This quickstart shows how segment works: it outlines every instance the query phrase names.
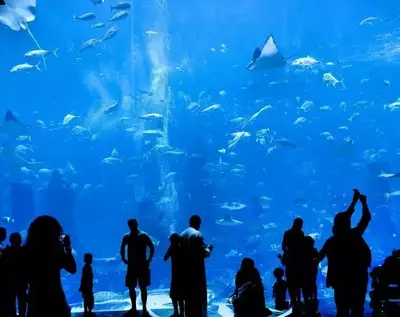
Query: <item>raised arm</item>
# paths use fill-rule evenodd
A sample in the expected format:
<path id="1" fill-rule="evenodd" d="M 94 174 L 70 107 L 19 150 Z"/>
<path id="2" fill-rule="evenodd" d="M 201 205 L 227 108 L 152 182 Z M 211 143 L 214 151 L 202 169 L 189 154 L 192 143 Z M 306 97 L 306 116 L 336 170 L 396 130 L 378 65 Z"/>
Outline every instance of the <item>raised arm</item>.
<path id="1" fill-rule="evenodd" d="M 69 273 L 71 274 L 75 274 L 77 271 L 77 267 L 75 259 L 73 255 L 72 254 L 72 248 L 70 247 L 65 247 L 65 252 L 63 258 L 63 263 L 62 267 Z"/>
<path id="2" fill-rule="evenodd" d="M 120 248 L 120 253 L 121 259 L 126 265 L 128 262 L 125 255 L 125 249 L 127 245 L 127 235 L 125 235 L 122 240 Z"/>
<path id="3" fill-rule="evenodd" d="M 320 251 L 319 251 L 318 255 L 318 259 L 320 262 L 324 260 L 324 259 L 327 255 L 327 254 L 329 247 L 330 240 L 328 239 L 324 244 Z"/>
<path id="4" fill-rule="evenodd" d="M 364 195 L 360 195 L 360 200 L 362 204 L 362 216 L 360 220 L 355 229 L 361 235 L 363 235 L 368 226 L 370 221 L 371 221 L 371 215 L 367 202 L 367 197 Z"/>
<path id="5" fill-rule="evenodd" d="M 357 203 L 360 198 L 360 191 L 359 193 L 358 189 L 353 189 L 353 196 L 352 201 L 350 205 L 346 211 L 345 213 L 350 217 L 354 214 L 355 208 L 355 207 Z"/>
<path id="6" fill-rule="evenodd" d="M 172 249 L 170 245 L 164 256 L 164 261 L 166 261 L 171 257 L 171 253 Z"/>

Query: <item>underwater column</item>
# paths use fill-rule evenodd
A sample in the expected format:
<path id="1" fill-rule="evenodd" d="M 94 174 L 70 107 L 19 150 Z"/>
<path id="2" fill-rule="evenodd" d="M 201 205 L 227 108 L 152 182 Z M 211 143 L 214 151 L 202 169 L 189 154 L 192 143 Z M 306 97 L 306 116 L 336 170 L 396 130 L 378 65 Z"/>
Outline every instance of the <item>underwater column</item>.
<path id="1" fill-rule="evenodd" d="M 169 49 L 168 18 L 168 2 L 165 0 L 155 0 L 150 3 L 148 7 L 152 22 L 151 28 L 157 35 L 146 35 L 145 42 L 147 57 L 151 65 L 150 91 L 151 91 L 147 104 L 142 111 L 149 110 L 163 115 L 162 123 L 156 128 L 162 132 L 162 136 L 156 138 L 156 146 L 160 147 L 169 145 L 168 130 L 172 98 L 171 90 L 168 85 L 169 73 L 169 64 L 168 53 Z M 159 188 L 161 197 L 158 203 L 158 207 L 163 215 L 163 221 L 169 228 L 169 233 L 176 232 L 175 225 L 179 208 L 176 188 L 174 182 L 169 181 L 165 181 L 165 177 L 170 171 L 169 157 L 165 156 L 159 151 L 151 151 L 151 159 L 158 163 L 153 167 L 159 169 Z"/>

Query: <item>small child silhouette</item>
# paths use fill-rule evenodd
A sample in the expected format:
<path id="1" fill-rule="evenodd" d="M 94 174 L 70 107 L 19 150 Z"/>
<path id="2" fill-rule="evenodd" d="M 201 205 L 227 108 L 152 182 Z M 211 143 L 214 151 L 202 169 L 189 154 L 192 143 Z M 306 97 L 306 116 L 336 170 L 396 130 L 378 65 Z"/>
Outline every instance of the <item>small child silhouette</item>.
<path id="1" fill-rule="evenodd" d="M 171 258 L 171 274 L 170 297 L 172 301 L 174 309 L 174 313 L 173 316 L 184 316 L 185 309 L 184 305 L 183 294 L 184 290 L 183 285 L 183 276 L 184 268 L 182 262 L 182 254 L 180 244 L 180 237 L 176 232 L 170 236 L 170 245 L 164 257 L 164 262 Z"/>
<path id="2" fill-rule="evenodd" d="M 84 266 L 82 270 L 81 282 L 79 290 L 82 294 L 84 307 L 84 311 L 85 315 L 91 314 L 94 307 L 93 283 L 93 273 L 92 266 L 93 256 L 89 253 L 84 254 Z"/>
<path id="3" fill-rule="evenodd" d="M 11 316 L 17 316 L 16 309 L 16 302 L 18 302 L 18 316 L 25 316 L 26 314 L 28 282 L 27 284 L 25 273 L 26 268 L 25 267 L 23 248 L 21 245 L 22 243 L 22 238 L 20 233 L 16 232 L 10 235 L 9 240 L 10 244 L 4 251 L 4 257 L 6 262 L 8 273 L 9 278 L 10 294 L 10 306 L 9 311 Z"/>
<path id="4" fill-rule="evenodd" d="M 283 279 L 284 275 L 284 271 L 280 268 L 276 268 L 273 272 L 273 274 L 276 279 L 276 280 L 273 286 L 273 298 L 275 298 L 275 309 L 278 310 L 285 310 L 289 308 L 289 303 L 286 299 L 287 288 L 287 284 L 285 280 Z"/>

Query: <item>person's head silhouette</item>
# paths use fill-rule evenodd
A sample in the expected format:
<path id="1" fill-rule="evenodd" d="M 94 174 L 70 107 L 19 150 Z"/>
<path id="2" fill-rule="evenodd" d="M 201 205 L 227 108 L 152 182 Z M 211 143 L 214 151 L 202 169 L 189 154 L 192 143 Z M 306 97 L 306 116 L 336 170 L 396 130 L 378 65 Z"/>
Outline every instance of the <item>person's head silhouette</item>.
<path id="1" fill-rule="evenodd" d="M 63 231 L 61 226 L 57 220 L 51 216 L 46 215 L 38 217 L 32 221 L 29 227 L 26 242 L 26 246 L 32 250 L 38 251 L 41 250 L 47 253 L 50 252 L 54 252 L 54 249 L 58 248 L 62 245 L 60 239 L 62 235 Z"/>
<path id="2" fill-rule="evenodd" d="M 135 219 L 129 219 L 128 222 L 128 226 L 131 232 L 137 232 L 138 230 L 139 225 L 137 220 Z"/>
<path id="3" fill-rule="evenodd" d="M 295 218 L 293 224 L 292 228 L 295 230 L 299 231 L 302 230 L 303 224 L 303 219 L 299 217 L 297 218 Z"/>
<path id="4" fill-rule="evenodd" d="M 200 216 L 196 215 L 192 215 L 189 221 L 189 223 L 190 227 L 195 228 L 193 229 L 199 230 L 201 225 L 201 220 Z"/>

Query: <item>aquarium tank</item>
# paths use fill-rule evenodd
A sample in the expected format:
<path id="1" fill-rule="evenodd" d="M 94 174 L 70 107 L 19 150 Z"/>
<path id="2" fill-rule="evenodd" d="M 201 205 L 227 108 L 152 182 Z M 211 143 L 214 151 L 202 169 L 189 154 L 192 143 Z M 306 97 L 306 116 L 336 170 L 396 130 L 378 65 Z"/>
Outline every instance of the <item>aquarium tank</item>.
<path id="1" fill-rule="evenodd" d="M 273 270 L 281 265 L 279 258 L 284 231 L 290 228 L 295 217 L 304 218 L 304 232 L 314 238 L 318 250 L 330 236 L 335 213 L 347 209 L 355 187 L 367 195 L 373 217 L 365 238 L 372 250 L 374 265 L 380 264 L 398 243 L 399 173 L 399 100 L 400 3 L 395 1 L 293 1 L 263 0 L 209 1 L 148 0 L 138 1 L 95 0 L 67 1 L 6 0 L 0 7 L 1 64 L 0 110 L 2 115 L 0 171 L 0 216 L 7 233 L 20 232 L 25 237 L 30 222 L 38 215 L 48 214 L 56 217 L 71 238 L 78 269 L 75 275 L 63 274 L 63 286 L 73 311 L 82 311 L 82 299 L 78 291 L 84 252 L 93 253 L 96 310 L 130 309 L 130 303 L 124 282 L 126 268 L 119 255 L 122 236 L 128 232 L 127 219 L 136 218 L 141 229 L 150 235 L 156 247 L 151 273 L 149 308 L 169 306 L 170 263 L 162 261 L 172 234 L 187 229 L 189 216 L 196 214 L 202 217 L 201 231 L 206 241 L 216 247 L 206 263 L 210 311 L 216 311 L 234 291 L 234 277 L 243 257 L 252 257 L 262 276 L 268 305 L 272 307 Z M 334 310 L 332 289 L 326 288 L 326 264 L 326 260 L 320 264 L 318 284 L 322 310 Z M 67 194 L 45 195 L 52 186 L 67 188 Z M 357 224 L 361 213 L 358 207 L 352 221 Z"/>

